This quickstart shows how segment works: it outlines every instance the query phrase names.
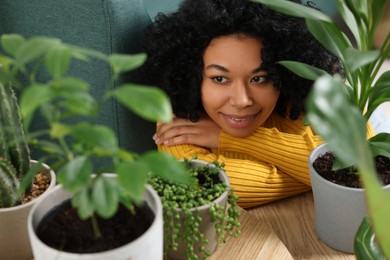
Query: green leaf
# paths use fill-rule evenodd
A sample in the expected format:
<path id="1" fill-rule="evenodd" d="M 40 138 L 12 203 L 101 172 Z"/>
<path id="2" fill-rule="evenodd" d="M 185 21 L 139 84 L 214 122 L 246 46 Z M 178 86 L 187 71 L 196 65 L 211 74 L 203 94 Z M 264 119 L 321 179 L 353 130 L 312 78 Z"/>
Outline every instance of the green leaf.
<path id="1" fill-rule="evenodd" d="M 111 65 L 113 68 L 115 74 L 118 74 L 123 72 L 130 71 L 139 67 L 145 62 L 147 57 L 145 53 L 142 53 L 138 54 L 131 55 L 127 54 L 113 54 L 109 57 L 109 61 Z"/>
<path id="2" fill-rule="evenodd" d="M 377 243 L 379 244 L 383 254 L 388 258 L 390 255 L 390 225 L 388 225 L 388 221 L 390 214 L 390 195 L 389 191 L 383 189 L 383 184 L 378 180 L 374 166 L 370 169 L 359 166 L 361 175 L 366 193 L 366 199 L 368 207 L 369 215 L 370 220 L 373 225 Z"/>
<path id="3" fill-rule="evenodd" d="M 139 160 L 141 161 L 150 167 L 150 170 L 153 174 L 170 181 L 175 182 L 192 185 L 194 181 L 190 178 L 189 171 L 185 167 L 183 163 L 179 162 L 176 158 L 169 154 L 156 151 L 151 151 L 142 155 Z"/>
<path id="4" fill-rule="evenodd" d="M 135 84 L 125 84 L 114 90 L 112 94 L 119 102 L 132 111 L 143 118 L 152 121 L 157 121 L 168 122 L 172 120 L 172 110 L 170 102 L 168 97 L 165 92 L 158 88 L 154 87 L 146 86 Z"/>
<path id="5" fill-rule="evenodd" d="M 59 46 L 54 46 L 48 50 L 48 51 L 45 57 L 47 70 L 54 79 L 60 78 L 62 76 L 67 73 L 68 70 L 71 62 L 71 50 L 64 45 L 57 45 Z"/>
<path id="6" fill-rule="evenodd" d="M 370 259 L 381 260 L 381 259 L 385 260 L 384 256 L 382 253 L 380 248 L 375 239 L 375 233 L 373 232 L 371 224 L 368 217 L 364 217 L 362 221 L 361 225 L 360 225 L 354 240 L 354 252 L 357 260 L 363 260 Z"/>
<path id="7" fill-rule="evenodd" d="M 304 6 L 305 5 L 295 3 L 291 1 L 283 0 L 250 0 L 253 2 L 261 3 L 272 9 L 285 14 L 298 17 L 305 18 L 313 19 L 331 22 L 332 20 L 331 18 L 322 12 L 310 7 Z"/>
<path id="8" fill-rule="evenodd" d="M 293 61 L 281 61 L 277 63 L 279 63 L 297 75 L 303 78 L 310 80 L 315 80 L 319 77 L 327 73 L 326 71 L 322 70 L 307 64 L 299 62 Z"/>
<path id="9" fill-rule="evenodd" d="M 378 108 L 378 106 L 387 101 L 390 101 L 390 71 L 388 71 L 381 75 L 381 76 L 377 81 L 373 87 L 371 87 L 368 91 L 368 101 L 367 110 L 365 114 L 366 119 L 367 118 L 371 118 L 370 117 L 374 111 Z"/>
<path id="10" fill-rule="evenodd" d="M 70 97 L 60 102 L 60 106 L 63 108 L 72 115 L 90 116 L 93 117 L 96 115 L 98 109 L 96 101 L 89 93 L 83 93 L 79 95 L 75 95 L 72 97 Z"/>
<path id="11" fill-rule="evenodd" d="M 354 14 L 355 18 L 360 18 L 361 21 L 362 19 L 367 26 L 368 24 L 368 1 L 356 0 L 345 0 L 347 6 L 351 11 Z"/>
<path id="12" fill-rule="evenodd" d="M 40 107 L 43 104 L 47 102 L 51 101 L 52 97 L 50 93 L 50 89 L 48 85 L 47 85 L 36 83 L 26 88 L 22 93 L 20 100 L 20 108 L 22 117 L 27 118 L 32 116 L 36 109 Z"/>
<path id="13" fill-rule="evenodd" d="M 45 53 L 52 47 L 56 45 L 60 44 L 60 40 L 58 39 L 43 37 L 33 37 L 23 43 L 18 49 L 15 54 L 15 63 L 17 67 L 22 67 L 26 64 L 36 59 L 41 56 Z"/>
<path id="14" fill-rule="evenodd" d="M 18 49 L 25 41 L 24 37 L 18 34 L 3 34 L 5 35 L 1 35 L 1 43 L 4 50 L 9 54 L 13 56 L 15 56 L 16 53 Z"/>
<path id="15" fill-rule="evenodd" d="M 118 190 L 114 180 L 108 178 L 103 175 L 97 175 L 92 188 L 92 201 L 95 209 L 98 214 L 103 218 L 107 219 L 113 216 L 116 212 L 118 208 L 119 199 L 119 195 L 117 191 Z"/>
<path id="16" fill-rule="evenodd" d="M 71 201 L 72 207 L 77 208 L 79 216 L 82 220 L 85 220 L 93 216 L 94 211 L 94 207 L 92 201 L 92 199 L 89 188 L 87 185 L 80 190 L 73 194 Z"/>
<path id="17" fill-rule="evenodd" d="M 138 204 L 142 202 L 144 191 L 145 193 L 145 185 L 147 181 L 150 170 L 150 167 L 145 162 L 139 161 L 135 161 L 133 162 L 126 162 L 122 163 L 118 166 L 116 170 L 118 174 L 118 180 L 120 184 L 124 189 L 125 194 L 133 201 Z"/>
<path id="18" fill-rule="evenodd" d="M 51 124 L 50 129 L 50 136 L 53 138 L 61 139 L 67 135 L 71 132 L 71 127 L 67 125 L 60 123 L 55 122 Z"/>
<path id="19" fill-rule="evenodd" d="M 58 182 L 63 184 L 64 188 L 70 191 L 75 192 L 84 187 L 88 185 L 92 171 L 92 165 L 86 156 L 78 156 L 69 162 L 61 168 L 58 172 Z"/>
<path id="20" fill-rule="evenodd" d="M 310 31 L 317 40 L 328 50 L 338 57 L 344 62 L 344 53 L 345 49 L 352 45 L 342 31 L 332 22 L 326 22 L 317 20 L 307 19 L 306 20 L 307 25 Z"/>
<path id="21" fill-rule="evenodd" d="M 390 133 L 379 133 L 372 137 L 368 140 L 370 147 L 371 150 L 373 154 L 373 156 L 382 155 L 388 157 L 390 157 Z"/>
<path id="22" fill-rule="evenodd" d="M 345 65 L 349 70 L 350 73 L 352 73 L 358 69 L 377 60 L 378 59 L 380 55 L 380 51 L 378 50 L 370 51 L 366 51 L 358 50 L 354 48 L 347 48 L 344 52 L 345 61 Z"/>
<path id="23" fill-rule="evenodd" d="M 338 12 L 343 19 L 343 20 L 348 27 L 352 33 L 355 39 L 358 44 L 358 46 L 361 46 L 360 38 L 359 33 L 358 26 L 356 22 L 355 18 L 353 14 L 348 8 L 344 0 L 336 0 L 336 4 Z"/>
<path id="24" fill-rule="evenodd" d="M 117 152 L 118 145 L 117 141 L 116 136 L 112 129 L 108 127 L 101 125 L 92 125 L 85 123 L 81 123 L 72 128 L 72 132 L 77 140 L 88 147 L 106 150 L 112 153 Z"/>
<path id="25" fill-rule="evenodd" d="M 369 153 L 368 149 L 368 145 L 366 141 L 366 122 L 358 109 L 350 104 L 348 96 L 345 90 L 345 86 L 341 80 L 327 75 L 321 77 L 315 82 L 313 90 L 310 94 L 307 104 L 308 118 L 312 126 L 319 135 L 321 135 L 342 162 L 357 162 L 360 158 L 365 157 Z M 368 155 L 369 159 L 372 156 Z"/>

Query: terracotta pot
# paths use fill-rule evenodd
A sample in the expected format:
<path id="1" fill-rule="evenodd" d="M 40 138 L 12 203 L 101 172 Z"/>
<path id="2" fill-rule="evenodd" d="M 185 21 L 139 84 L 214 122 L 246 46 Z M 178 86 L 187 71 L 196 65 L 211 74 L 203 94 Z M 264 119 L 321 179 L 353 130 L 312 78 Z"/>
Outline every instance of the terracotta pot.
<path id="1" fill-rule="evenodd" d="M 56 175 L 45 163 L 42 168 L 51 181 L 48 189 L 37 198 L 25 204 L 7 208 L 0 208 L 0 259 L 10 259 L 14 260 L 21 259 L 25 260 L 28 259 L 32 259 L 32 251 L 29 240 L 27 228 L 27 223 L 28 215 L 32 207 L 39 201 L 45 198 L 49 192 L 51 190 L 55 187 L 56 181 Z M 32 164 L 38 162 L 32 160 Z"/>
<path id="2" fill-rule="evenodd" d="M 144 199 L 155 215 L 153 222 L 147 231 L 135 240 L 127 244 L 117 248 L 103 252 L 83 254 L 64 252 L 51 247 L 45 244 L 37 237 L 36 230 L 42 219 L 54 208 L 60 205 L 65 201 L 71 198 L 72 194 L 63 189 L 62 185 L 58 185 L 55 189 L 50 192 L 50 195 L 39 201 L 32 209 L 29 215 L 28 222 L 28 230 L 35 260 L 52 259 L 60 260 L 81 259 L 105 260 L 122 259 L 142 260 L 147 259 L 163 259 L 163 231 L 162 208 L 160 199 L 156 192 L 149 186 L 146 187 L 146 191 L 144 195 Z M 116 174 L 107 174 L 107 176 L 111 176 L 116 179 Z"/>
<path id="3" fill-rule="evenodd" d="M 365 193 L 363 188 L 351 188 L 332 183 L 319 175 L 315 170 L 312 165 L 315 159 L 319 156 L 329 151 L 327 144 L 323 144 L 314 149 L 310 155 L 309 160 L 310 176 L 312 187 L 314 201 L 315 217 L 315 226 L 316 232 L 321 241 L 334 249 L 348 253 L 354 253 L 354 239 L 357 231 L 362 221 L 364 216 L 368 215 L 366 204 Z M 383 189 L 390 190 L 390 185 L 386 185 Z"/>
<path id="4" fill-rule="evenodd" d="M 206 250 L 210 251 L 212 254 L 217 248 L 217 233 L 215 229 L 214 225 L 211 221 L 209 211 L 211 204 L 207 204 L 202 206 L 190 209 L 191 213 L 199 212 L 199 216 L 202 218 L 202 222 L 199 227 L 199 231 L 204 234 L 209 241 L 205 246 Z M 168 259 L 173 260 L 182 260 L 186 259 L 185 254 L 185 244 L 179 242 L 179 246 L 177 251 L 171 250 L 168 251 Z M 213 201 L 213 204 L 218 204 L 222 206 L 226 209 L 228 195 L 228 191 L 226 191 L 219 197 Z M 230 184 L 228 177 L 222 169 L 219 173 L 220 180 L 225 183 L 226 183 L 229 188 Z M 205 161 L 197 160 L 191 160 L 191 163 L 196 166 L 197 165 L 203 165 L 207 164 L 213 167 L 213 165 Z M 199 252 L 197 244 L 196 243 L 194 251 L 199 257 L 199 259 L 202 259 L 202 253 Z M 184 213 L 181 213 L 182 218 L 184 217 Z M 185 225 L 183 222 L 182 227 Z"/>

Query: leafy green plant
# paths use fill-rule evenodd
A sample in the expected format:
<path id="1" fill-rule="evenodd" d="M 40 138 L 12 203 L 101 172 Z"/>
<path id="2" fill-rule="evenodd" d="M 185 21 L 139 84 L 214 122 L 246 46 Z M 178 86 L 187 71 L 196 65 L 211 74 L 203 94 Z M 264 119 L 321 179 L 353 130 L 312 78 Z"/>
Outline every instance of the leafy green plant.
<path id="1" fill-rule="evenodd" d="M 385 234 L 390 234 L 390 227 L 387 222 L 390 215 L 390 195 L 382 189 L 382 183 L 378 180 L 373 162 L 373 158 L 378 155 L 390 156 L 390 133 L 380 133 L 367 140 L 366 135 L 367 122 L 372 114 L 379 105 L 390 100 L 390 70 L 379 76 L 378 72 L 384 61 L 390 55 L 390 31 L 379 49 L 373 49 L 374 34 L 377 26 L 381 19 L 386 0 L 373 1 L 369 0 L 336 0 L 338 12 L 351 32 L 354 41 L 350 40 L 331 18 L 321 12 L 302 5 L 283 0 L 253 0 L 253 1 L 265 4 L 271 8 L 286 14 L 304 18 L 309 29 L 315 38 L 342 61 L 345 71 L 345 80 L 338 75 L 331 76 L 316 68 L 293 61 L 280 61 L 281 64 L 300 76 L 315 81 L 313 90 L 308 100 L 307 108 L 308 112 L 307 117 L 316 132 L 322 136 L 336 155 L 339 161 L 337 168 L 342 168 L 353 165 L 357 167 L 365 188 L 370 219 L 373 225 L 376 240 L 380 246 L 384 255 L 388 258 L 390 257 L 390 237 Z M 370 244 L 366 244 L 365 249 L 370 251 Z"/>
<path id="2" fill-rule="evenodd" d="M 192 185 L 180 184 L 174 181 L 170 181 L 162 179 L 158 176 L 152 176 L 149 181 L 151 185 L 158 193 L 162 201 L 164 212 L 164 232 L 165 254 L 170 250 L 177 251 L 181 243 L 185 245 L 185 256 L 189 259 L 198 259 L 198 251 L 205 259 L 212 254 L 206 247 L 209 241 L 199 228 L 203 220 L 199 212 L 199 207 L 210 204 L 209 210 L 210 218 L 215 228 L 217 235 L 217 244 L 220 245 L 226 241 L 227 236 L 236 237 L 240 232 L 239 213 L 237 205 L 238 196 L 234 195 L 233 189 L 229 188 L 226 183 L 222 182 L 218 174 L 222 170 L 224 165 L 220 165 L 217 161 L 211 164 L 199 165 L 192 165 L 191 160 L 185 159 L 184 164 L 188 170 L 188 175 L 194 180 Z M 227 212 L 225 207 L 215 202 L 215 200 L 227 192 L 228 194 L 227 202 L 228 206 Z"/>
<path id="3" fill-rule="evenodd" d="M 153 121 L 169 121 L 173 117 L 168 97 L 158 88 L 127 83 L 113 89 L 108 85 L 102 100 L 97 100 L 89 93 L 90 85 L 82 79 L 68 76 L 67 73 L 73 60 L 77 59 L 87 63 L 91 59 L 98 59 L 105 62 L 112 68 L 112 83 L 123 73 L 134 69 L 141 65 L 147 57 L 143 53 L 133 55 L 121 54 L 108 55 L 92 50 L 63 43 L 60 39 L 44 37 L 34 37 L 27 39 L 18 34 L 1 35 L 2 48 L 7 53 L 0 55 L 0 82 L 5 86 L 18 88 L 20 95 L 20 111 L 29 144 L 34 145 L 43 150 L 45 155 L 40 161 L 51 161 L 52 168 L 57 171 L 58 182 L 63 184 L 64 188 L 74 193 L 71 204 L 77 208 L 81 218 L 86 219 L 98 215 L 104 218 L 110 218 L 117 210 L 120 202 L 130 209 L 134 203 L 141 203 L 149 172 L 154 172 L 157 176 L 166 177 L 179 182 L 190 183 L 184 167 L 174 157 L 154 151 L 140 155 L 119 147 L 115 132 L 107 126 L 98 123 L 98 116 L 103 104 L 113 98 L 143 118 Z M 41 114 L 43 127 L 38 132 L 28 133 L 30 122 L 36 114 Z M 109 181 L 102 173 L 113 172 L 119 174 L 116 182 Z M 23 177 L 22 188 L 26 188 L 31 181 L 31 175 Z M 37 80 L 37 73 L 47 73 L 49 80 Z M 97 160 L 104 161 L 104 165 L 98 166 L 92 162 Z M 96 174 L 95 178 L 91 178 L 92 173 Z"/>

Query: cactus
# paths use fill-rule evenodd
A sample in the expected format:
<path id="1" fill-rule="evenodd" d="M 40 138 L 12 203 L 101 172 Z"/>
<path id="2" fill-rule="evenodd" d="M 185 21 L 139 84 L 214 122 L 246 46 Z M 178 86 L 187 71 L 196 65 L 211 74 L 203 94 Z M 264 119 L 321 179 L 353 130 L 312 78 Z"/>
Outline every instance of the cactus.
<path id="1" fill-rule="evenodd" d="M 19 201 L 18 191 L 20 181 L 28 171 L 30 167 L 30 157 L 26 139 L 24 132 L 19 109 L 17 104 L 17 100 L 14 92 L 10 85 L 5 85 L 0 82 L 0 207 L 10 207 L 16 205 Z"/>

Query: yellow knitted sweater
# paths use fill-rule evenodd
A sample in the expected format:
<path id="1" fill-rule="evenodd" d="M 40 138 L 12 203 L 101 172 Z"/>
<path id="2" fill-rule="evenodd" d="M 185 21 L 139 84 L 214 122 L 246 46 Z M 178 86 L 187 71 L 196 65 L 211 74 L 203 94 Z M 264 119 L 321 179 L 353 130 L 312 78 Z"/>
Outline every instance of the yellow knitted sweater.
<path id="1" fill-rule="evenodd" d="M 218 149 L 208 149 L 190 144 L 171 146 L 158 145 L 158 149 L 171 154 L 179 159 L 190 158 L 196 154 L 199 160 L 224 162 L 226 172 L 229 177 L 231 185 L 234 189 L 235 193 L 240 196 L 239 205 L 245 208 L 252 207 L 301 193 L 310 190 L 310 182 L 308 164 L 308 158 L 311 151 L 322 142 L 319 136 L 315 135 L 310 127 L 303 124 L 302 117 L 297 120 L 290 120 L 273 113 L 268 120 L 251 135 L 244 138 L 231 137 L 223 131 L 220 136 Z"/>

